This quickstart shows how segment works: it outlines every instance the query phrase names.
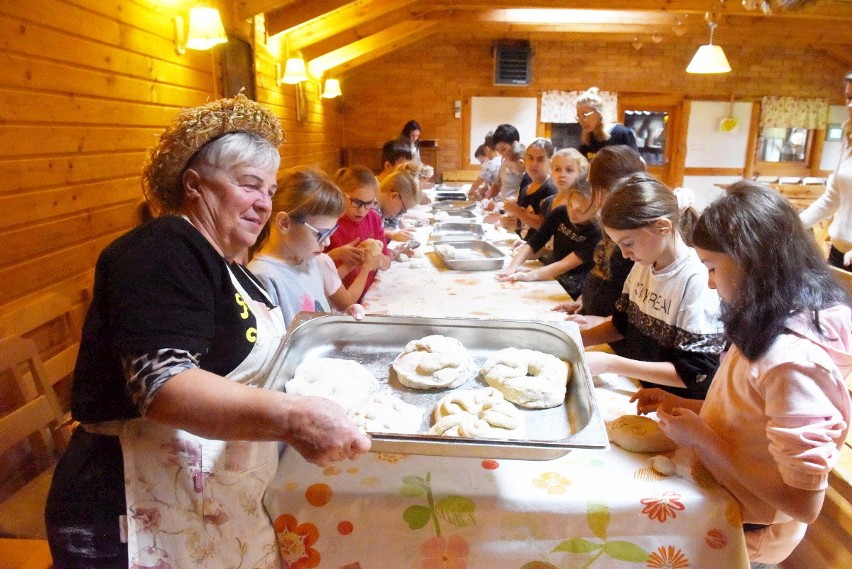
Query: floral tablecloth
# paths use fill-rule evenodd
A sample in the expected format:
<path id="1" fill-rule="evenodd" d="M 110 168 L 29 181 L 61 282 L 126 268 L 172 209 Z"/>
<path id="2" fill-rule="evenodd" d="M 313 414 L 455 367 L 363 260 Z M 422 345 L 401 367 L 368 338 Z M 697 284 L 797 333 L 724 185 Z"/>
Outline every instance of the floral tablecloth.
<path id="1" fill-rule="evenodd" d="M 285 566 L 294 569 L 320 568 L 339 569 L 478 569 L 623 568 L 682 569 L 688 568 L 739 569 L 748 567 L 738 505 L 704 470 L 695 468 L 688 477 L 658 475 L 650 466 L 648 455 L 631 453 L 614 446 L 606 451 L 575 450 L 553 461 L 527 461 L 370 453 L 359 460 L 322 468 L 307 464 L 295 451 L 285 451 L 277 476 L 265 500 L 274 522 Z M 626 395 L 598 389 L 601 409 L 610 416 L 630 411 Z"/>
<path id="2" fill-rule="evenodd" d="M 359 460 L 322 468 L 308 464 L 292 448 L 284 451 L 275 480 L 267 494 L 265 503 L 275 525 L 285 567 L 343 569 L 532 569 L 563 568 L 740 569 L 748 567 L 738 506 L 728 493 L 700 468 L 680 476 L 661 476 L 650 467 L 649 456 L 631 453 L 614 446 L 605 451 L 575 450 L 553 461 L 531 461 L 370 453 Z M 428 228 L 419 228 L 417 237 L 423 242 L 422 264 L 394 263 L 391 269 L 381 274 L 363 301 L 368 313 L 381 314 L 550 320 L 564 318 L 550 308 L 569 298 L 557 282 L 499 283 L 492 272 L 461 272 L 446 270 L 428 245 Z M 632 385 L 623 377 L 595 390 L 599 408 L 605 420 L 636 411 L 628 401 Z"/>

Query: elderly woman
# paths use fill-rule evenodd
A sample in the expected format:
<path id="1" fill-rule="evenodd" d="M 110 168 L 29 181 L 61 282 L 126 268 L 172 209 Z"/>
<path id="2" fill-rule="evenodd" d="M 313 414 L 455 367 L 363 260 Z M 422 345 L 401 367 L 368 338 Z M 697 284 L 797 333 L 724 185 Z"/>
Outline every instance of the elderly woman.
<path id="1" fill-rule="evenodd" d="M 620 124 L 606 124 L 603 113 L 603 100 L 597 87 L 591 87 L 579 96 L 576 105 L 577 121 L 582 128 L 581 143 L 578 149 L 590 162 L 601 148 L 614 145 L 625 145 L 638 151 L 635 136 L 632 130 Z"/>
<path id="2" fill-rule="evenodd" d="M 260 500 L 278 462 L 277 441 L 285 441 L 311 462 L 321 465 L 365 453 L 371 445 L 336 404 L 322 398 L 293 396 L 274 390 L 274 368 L 284 332 L 282 316 L 253 276 L 238 263 L 269 218 L 280 158 L 277 149 L 283 137 L 277 118 L 261 106 L 240 95 L 181 112 L 151 153 L 143 173 L 143 190 L 160 216 L 141 225 L 107 247 L 97 262 L 93 300 L 85 323 L 72 392 L 72 412 L 80 425 L 56 468 L 46 510 L 48 533 L 55 568 L 151 567 L 176 569 L 210 564 L 217 567 L 280 567 L 274 530 Z"/>

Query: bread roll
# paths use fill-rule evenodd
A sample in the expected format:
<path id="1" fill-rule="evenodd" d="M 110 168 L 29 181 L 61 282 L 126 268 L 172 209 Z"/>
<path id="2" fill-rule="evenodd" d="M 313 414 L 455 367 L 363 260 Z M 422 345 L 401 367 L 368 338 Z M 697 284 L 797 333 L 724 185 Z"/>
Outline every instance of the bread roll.
<path id="1" fill-rule="evenodd" d="M 658 453 L 671 451 L 676 449 L 677 445 L 662 432 L 657 422 L 647 417 L 635 415 L 624 415 L 607 423 L 606 428 L 609 441 L 631 452 L 650 453 Z"/>
<path id="2" fill-rule="evenodd" d="M 372 256 L 376 256 L 381 255 L 384 249 L 384 243 L 381 241 L 376 239 L 368 238 L 361 242 L 358 246 L 360 248 Z"/>

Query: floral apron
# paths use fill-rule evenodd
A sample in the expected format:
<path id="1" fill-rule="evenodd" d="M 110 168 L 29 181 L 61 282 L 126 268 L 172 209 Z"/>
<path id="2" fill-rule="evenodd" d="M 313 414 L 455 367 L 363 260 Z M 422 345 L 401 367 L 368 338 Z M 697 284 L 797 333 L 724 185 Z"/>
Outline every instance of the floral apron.
<path id="1" fill-rule="evenodd" d="M 220 569 L 281 568 L 276 537 L 268 516 L 262 505 L 263 493 L 275 473 L 278 460 L 277 442 L 218 441 L 206 439 L 142 417 L 115 425 L 123 453 L 127 510 L 124 526 L 127 538 L 130 569 L 180 569 L 192 567 L 206 567 Z M 250 353 L 240 365 L 226 377 L 232 381 L 267 389 L 273 381 L 272 371 L 284 335 L 285 327 L 280 308 L 268 309 L 263 303 L 252 300 L 231 272 L 231 279 L 240 296 L 237 300 L 245 308 L 244 319 L 251 313 L 256 317 L 256 340 Z"/>

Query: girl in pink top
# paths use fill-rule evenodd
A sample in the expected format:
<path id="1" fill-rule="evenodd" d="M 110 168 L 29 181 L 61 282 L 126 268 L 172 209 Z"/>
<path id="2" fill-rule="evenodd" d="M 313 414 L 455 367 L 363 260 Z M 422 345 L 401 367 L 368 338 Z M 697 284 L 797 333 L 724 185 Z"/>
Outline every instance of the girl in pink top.
<path id="1" fill-rule="evenodd" d="M 634 396 L 639 414 L 656 411 L 663 431 L 682 447 L 691 447 L 704 465 L 740 503 L 749 554 L 753 568 L 784 561 L 802 538 L 806 528 L 820 514 L 829 475 L 850 428 L 850 398 L 844 379 L 852 369 L 852 313 L 848 294 L 830 275 L 827 265 L 788 202 L 776 192 L 750 181 L 734 183 L 727 194 L 709 206 L 698 221 L 693 237 L 695 248 L 709 272 L 710 286 L 716 288 L 723 303 L 722 319 L 730 345 L 704 401 L 682 399 L 658 389 L 641 389 Z"/>

